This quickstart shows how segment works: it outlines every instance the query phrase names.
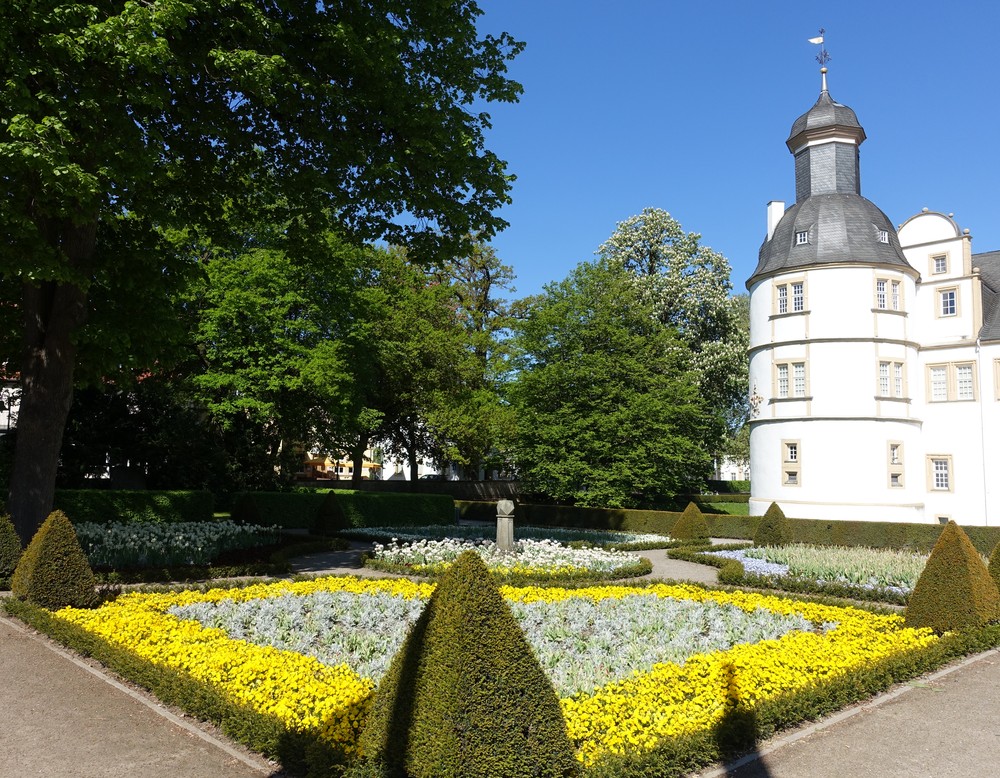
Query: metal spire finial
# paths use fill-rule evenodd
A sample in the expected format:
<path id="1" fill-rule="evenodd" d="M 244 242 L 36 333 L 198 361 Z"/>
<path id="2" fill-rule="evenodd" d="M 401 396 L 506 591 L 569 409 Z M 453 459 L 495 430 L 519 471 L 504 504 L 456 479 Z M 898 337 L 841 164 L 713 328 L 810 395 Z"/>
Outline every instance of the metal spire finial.
<path id="1" fill-rule="evenodd" d="M 810 43 L 821 45 L 820 53 L 815 57 L 821 66 L 822 82 L 822 91 L 827 92 L 826 72 L 827 73 L 826 63 L 832 59 L 825 48 L 825 28 L 819 28 L 819 36 L 809 39 Z"/>

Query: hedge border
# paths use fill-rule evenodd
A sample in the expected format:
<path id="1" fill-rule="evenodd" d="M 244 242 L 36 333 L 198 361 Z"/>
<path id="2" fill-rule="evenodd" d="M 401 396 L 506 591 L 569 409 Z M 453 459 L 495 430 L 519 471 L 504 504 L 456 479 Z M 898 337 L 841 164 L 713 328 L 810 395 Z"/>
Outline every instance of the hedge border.
<path id="1" fill-rule="evenodd" d="M 73 523 L 91 522 L 100 524 L 116 522 L 121 523 L 157 523 L 204 522 L 213 520 L 214 500 L 212 493 L 208 491 L 109 490 L 95 489 L 71 490 L 60 489 L 55 492 L 53 510 L 62 510 Z"/>

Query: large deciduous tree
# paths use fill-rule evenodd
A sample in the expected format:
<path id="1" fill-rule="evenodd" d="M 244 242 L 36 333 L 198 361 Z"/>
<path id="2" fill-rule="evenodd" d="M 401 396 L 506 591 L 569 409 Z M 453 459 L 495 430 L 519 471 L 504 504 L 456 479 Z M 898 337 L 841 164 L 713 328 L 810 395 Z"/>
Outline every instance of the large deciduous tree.
<path id="1" fill-rule="evenodd" d="M 709 403 L 725 416 L 730 429 L 737 430 L 744 420 L 748 378 L 748 326 L 743 325 L 745 305 L 731 296 L 730 265 L 724 256 L 701 244 L 701 234 L 685 232 L 679 222 L 662 209 L 649 208 L 617 225 L 615 232 L 598 250 L 602 258 L 625 268 L 636 278 L 641 291 L 662 323 L 674 328 L 691 353 L 701 389 Z"/>
<path id="2" fill-rule="evenodd" d="M 171 227 L 183 227 L 196 240 L 224 241 L 232 224 L 274 209 L 297 215 L 311 233 L 319 233 L 334 218 L 359 239 L 381 238 L 417 247 L 423 256 L 456 254 L 463 237 L 477 230 L 488 236 L 504 223 L 492 212 L 507 200 L 509 184 L 502 162 L 484 146 L 489 120 L 476 103 L 516 100 L 520 87 L 506 77 L 506 64 L 522 47 L 507 35 L 479 37 L 475 0 L 360 0 L 354 3 L 307 0 L 158 0 L 151 2 L 8 0 L 0 23 L 0 221 L 4 254 L 1 298 L 15 300 L 22 320 L 21 405 L 9 505 L 22 541 L 29 539 L 50 507 L 61 439 L 73 389 L 79 336 L 97 298 L 132 301 L 141 309 L 163 294 L 159 280 L 187 268 L 184 251 L 172 251 L 163 237 Z"/>
<path id="3" fill-rule="evenodd" d="M 556 500 L 591 506 L 622 507 L 673 495 L 700 486 L 711 470 L 710 448 L 705 443 L 718 437 L 718 420 L 704 402 L 690 352 L 676 332 L 653 315 L 653 304 L 621 265 L 601 260 L 579 265 L 565 281 L 547 286 L 518 328 L 516 339 L 522 362 L 517 378 L 509 390 L 517 425 L 515 452 L 523 490 L 540 492 Z"/>

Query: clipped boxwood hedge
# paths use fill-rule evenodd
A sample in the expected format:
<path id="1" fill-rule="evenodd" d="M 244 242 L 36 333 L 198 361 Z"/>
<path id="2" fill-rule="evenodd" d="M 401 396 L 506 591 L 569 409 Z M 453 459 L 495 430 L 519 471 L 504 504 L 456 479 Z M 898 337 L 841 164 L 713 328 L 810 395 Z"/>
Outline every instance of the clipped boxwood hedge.
<path id="1" fill-rule="evenodd" d="M 285 529 L 293 529 L 313 531 L 316 527 L 317 517 L 322 506 L 332 490 L 313 490 L 311 491 L 281 492 L 241 492 L 233 494 L 231 514 L 232 519 L 239 523 L 281 527 Z"/>
<path id="2" fill-rule="evenodd" d="M 167 523 L 212 521 L 214 504 L 212 493 L 208 491 L 94 490 L 55 490 L 54 510 L 62 510 L 73 522 L 114 523 Z"/>
<path id="3" fill-rule="evenodd" d="M 326 495 L 318 513 L 317 526 L 322 533 L 327 534 L 341 529 L 380 526 L 416 526 L 450 524 L 455 524 L 454 499 L 448 494 L 384 493 L 333 489 Z"/>
<path id="4" fill-rule="evenodd" d="M 239 522 L 278 526 L 287 529 L 305 529 L 317 534 L 331 534 L 341 529 L 356 527 L 385 526 L 416 526 L 455 523 L 454 503 L 449 495 L 402 493 L 380 493 L 363 491 L 326 489 L 288 492 L 244 492 L 233 495 L 232 519 Z"/>

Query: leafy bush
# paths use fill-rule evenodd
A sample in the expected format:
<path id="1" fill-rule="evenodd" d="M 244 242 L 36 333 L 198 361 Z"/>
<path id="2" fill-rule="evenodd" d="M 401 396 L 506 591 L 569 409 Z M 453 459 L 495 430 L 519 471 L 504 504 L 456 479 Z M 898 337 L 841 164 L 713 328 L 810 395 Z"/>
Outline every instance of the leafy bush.
<path id="1" fill-rule="evenodd" d="M 690 502 L 674 525 L 670 533 L 673 538 L 680 540 L 705 541 L 709 540 L 709 529 L 705 519 L 700 509 L 694 502 Z"/>
<path id="2" fill-rule="evenodd" d="M 577 768 L 557 694 L 538 663 L 528 643 L 478 555 L 468 551 L 459 558 L 437 588 L 379 685 L 360 743 L 368 761 L 355 774 L 404 778 L 446 778 L 450 776 L 572 776 Z"/>
<path id="3" fill-rule="evenodd" d="M 754 544 L 758 546 L 784 546 L 792 542 L 792 532 L 784 513 L 776 502 L 772 502 L 759 523 L 753 539 Z"/>
<path id="4" fill-rule="evenodd" d="M 151 491 L 109 490 L 56 490 L 53 507 L 72 517 L 73 521 L 98 523 L 117 522 L 122 523 L 145 522 L 191 522 L 212 520 L 214 504 L 211 491 Z"/>
<path id="5" fill-rule="evenodd" d="M 709 480 L 705 483 L 709 489 L 720 494 L 742 494 L 749 495 L 751 490 L 751 482 L 748 480 Z"/>
<path id="6" fill-rule="evenodd" d="M 9 515 L 0 512 L 0 588 L 6 588 L 9 579 L 22 555 L 22 550 L 19 537 Z"/>
<path id="7" fill-rule="evenodd" d="M 15 596 L 52 610 L 67 606 L 85 608 L 97 605 L 96 584 L 95 579 L 71 523 L 62 511 L 53 511 L 38 530 L 22 556 L 11 578 L 11 590 Z"/>
<path id="8" fill-rule="evenodd" d="M 327 493 L 318 513 L 318 526 L 321 532 L 327 534 L 333 531 L 350 527 L 391 526 L 414 526 L 455 523 L 454 502 L 450 496 L 437 494 L 381 493 L 351 490 L 332 490 Z"/>
<path id="9" fill-rule="evenodd" d="M 933 628 L 937 633 L 981 625 L 1000 618 L 1000 593 L 980 555 L 962 529 L 953 521 L 949 521 L 942 532 L 910 597 L 905 617 L 907 626 Z"/>

